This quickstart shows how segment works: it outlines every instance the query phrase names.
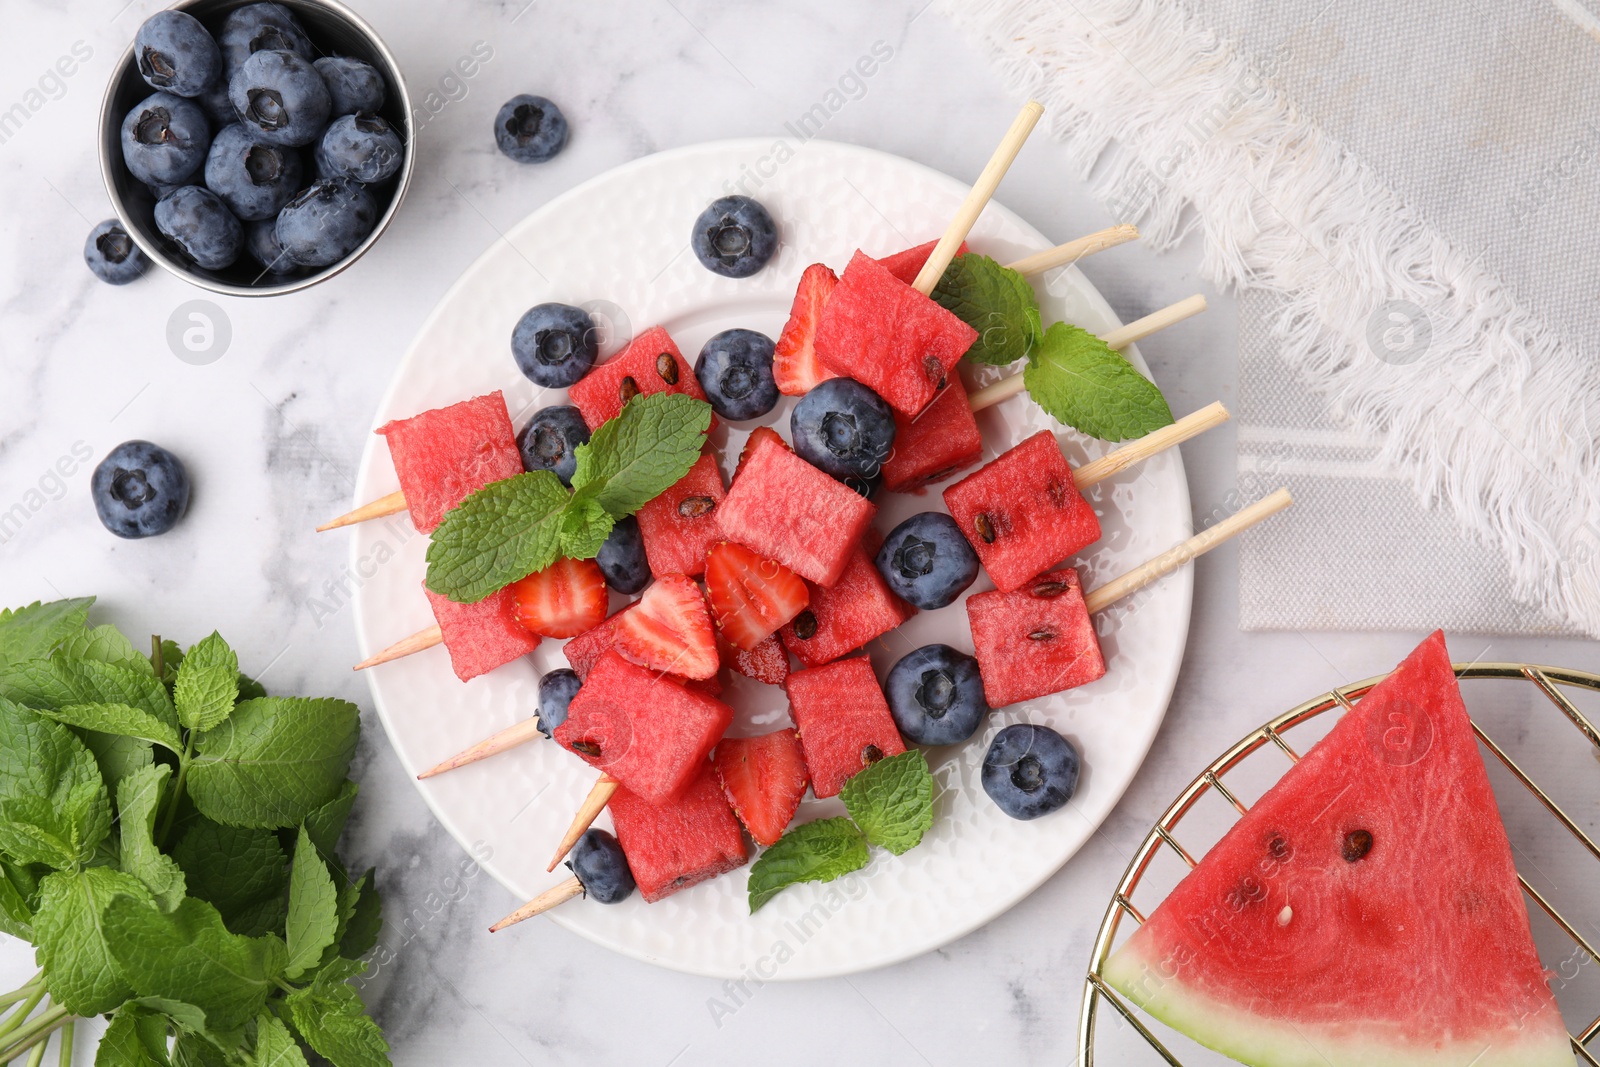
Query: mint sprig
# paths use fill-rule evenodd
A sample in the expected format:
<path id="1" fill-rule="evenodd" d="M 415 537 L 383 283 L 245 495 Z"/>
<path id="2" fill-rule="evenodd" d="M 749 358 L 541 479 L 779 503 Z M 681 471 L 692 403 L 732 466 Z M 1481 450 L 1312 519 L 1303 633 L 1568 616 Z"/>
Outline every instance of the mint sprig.
<path id="1" fill-rule="evenodd" d="M 1075 326 L 1058 322 L 1047 329 L 1041 342 L 1030 355 L 1024 372 L 1026 387 L 1031 397 L 1053 418 L 1090 436 L 1109 441 L 1118 441 L 1142 436 L 1174 422 L 1170 409 L 1159 389 L 1099 337 Z"/>
<path id="2" fill-rule="evenodd" d="M 752 866 L 748 882 L 749 905 L 751 913 L 757 911 L 785 888 L 806 881 L 826 882 L 863 868 L 869 860 L 868 842 L 862 833 L 848 818 L 836 817 L 806 823 L 788 830 L 777 843 L 765 850 Z"/>
<path id="3" fill-rule="evenodd" d="M 461 603 L 474 603 L 563 557 L 583 559 L 595 557 L 615 522 L 631 514 L 685 476 L 700 455 L 711 420 L 710 404 L 681 394 L 661 393 L 637 396 L 575 451 L 576 465 L 571 492 L 549 471 L 525 473 L 482 487 L 449 512 L 433 534 L 427 553 L 429 590 Z"/>
<path id="4" fill-rule="evenodd" d="M 1043 334 L 1042 321 L 1034 292 L 1029 282 L 1020 274 L 985 256 L 970 252 L 954 259 L 934 289 L 932 298 L 978 332 L 978 337 L 964 356 L 973 363 L 1004 367 L 1027 356 Z"/>

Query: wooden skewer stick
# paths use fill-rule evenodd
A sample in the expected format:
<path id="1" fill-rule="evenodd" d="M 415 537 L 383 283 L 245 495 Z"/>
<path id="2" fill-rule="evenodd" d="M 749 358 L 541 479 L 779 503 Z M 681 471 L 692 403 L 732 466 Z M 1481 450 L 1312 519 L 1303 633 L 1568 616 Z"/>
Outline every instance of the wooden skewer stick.
<path id="1" fill-rule="evenodd" d="M 398 641 L 356 665 L 353 669 L 359 671 L 431 648 L 442 642 L 442 628 L 437 624 Z"/>
<path id="2" fill-rule="evenodd" d="M 420 781 L 484 759 L 543 736 L 537 717 L 531 717 L 494 734 L 418 775 Z"/>
<path id="3" fill-rule="evenodd" d="M 1189 440 L 1229 420 L 1230 414 L 1220 401 L 1209 405 L 1099 458 L 1084 464 L 1073 472 L 1075 483 L 1080 490 L 1084 490 L 1160 452 Z"/>
<path id="4" fill-rule="evenodd" d="M 553 871 L 590 827 L 620 786 L 620 781 L 606 774 L 602 774 L 584 800 L 562 840 L 554 857 L 546 870 Z"/>
<path id="5" fill-rule="evenodd" d="M 546 891 L 497 922 L 489 928 L 491 933 L 501 930 L 547 911 L 584 892 L 584 887 L 577 877 L 573 876 Z"/>
<path id="6" fill-rule="evenodd" d="M 402 491 L 397 491 L 359 507 L 335 519 L 316 527 L 316 532 L 323 532 L 398 513 L 407 509 L 406 501 Z"/>
<path id="7" fill-rule="evenodd" d="M 1231 538 L 1292 505 L 1293 499 L 1287 489 L 1282 488 L 1149 561 L 1088 593 L 1085 598 L 1089 613 L 1097 613 L 1119 600 L 1129 596 Z"/>
<path id="8" fill-rule="evenodd" d="M 1102 338 L 1112 350 L 1120 350 L 1133 343 L 1206 310 L 1208 305 L 1204 295 L 1195 294 L 1108 333 Z M 1023 391 L 1025 387 L 1024 374 L 1016 373 L 974 393 L 968 398 L 972 411 L 980 411 L 993 406 Z"/>
<path id="9" fill-rule="evenodd" d="M 1042 104 L 1030 100 L 1025 104 L 974 184 L 913 283 L 913 287 L 925 296 L 931 293 L 965 239 L 1044 111 Z"/>

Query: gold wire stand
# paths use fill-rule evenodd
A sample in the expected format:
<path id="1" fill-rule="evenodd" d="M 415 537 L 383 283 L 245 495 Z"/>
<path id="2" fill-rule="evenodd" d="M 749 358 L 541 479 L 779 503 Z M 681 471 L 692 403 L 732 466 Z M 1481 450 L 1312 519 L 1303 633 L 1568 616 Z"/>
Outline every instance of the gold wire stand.
<path id="1" fill-rule="evenodd" d="M 1122 878 L 1096 938 L 1080 1016 L 1079 1061 L 1083 1067 L 1093 1067 L 1097 1011 L 1104 1000 L 1172 1067 L 1184 1066 L 1140 1018 L 1138 1011 L 1105 983 L 1101 975 L 1124 915 L 1141 925 L 1146 919 L 1130 900 L 1158 850 L 1167 846 L 1191 869 L 1198 862 L 1175 836 L 1179 823 L 1203 795 L 1213 789 L 1242 815 L 1249 809 L 1223 783 L 1223 776 L 1266 745 L 1275 745 L 1294 763 L 1301 758 L 1283 734 L 1336 706 L 1347 710 L 1386 676 L 1380 676 L 1336 689 L 1298 706 L 1247 735 L 1198 775 L 1168 808 L 1139 847 Z M 1564 685 L 1600 691 L 1600 675 L 1578 670 L 1511 663 L 1455 664 L 1455 671 L 1459 679 L 1520 679 L 1536 687 L 1600 754 L 1600 732 L 1558 687 Z M 1599 862 L 1600 847 L 1474 721 L 1476 737 L 1541 804 Z M 1600 952 L 1519 873 L 1522 890 L 1589 957 L 1600 961 Z M 1575 1052 L 1589 1067 L 1600 1067 L 1600 1061 L 1587 1045 L 1600 1033 L 1599 1016 L 1580 1031 L 1569 1035 Z"/>

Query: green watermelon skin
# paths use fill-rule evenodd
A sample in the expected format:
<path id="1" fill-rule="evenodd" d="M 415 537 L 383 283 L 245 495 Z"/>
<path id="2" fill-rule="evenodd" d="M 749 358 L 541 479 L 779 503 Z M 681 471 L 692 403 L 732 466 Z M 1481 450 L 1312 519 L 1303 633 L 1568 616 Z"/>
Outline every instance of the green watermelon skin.
<path id="1" fill-rule="evenodd" d="M 705 572 L 707 555 L 711 547 L 723 537 L 715 512 L 725 495 L 725 490 L 715 457 L 703 453 L 685 476 L 663 493 L 643 505 L 636 514 L 651 574 L 658 578 L 673 574 L 700 575 Z"/>
<path id="2" fill-rule="evenodd" d="M 1533 943 L 1509 845 L 1441 634 L 1435 633 L 1362 701 L 1226 834 L 1107 963 L 1103 975 L 1112 987 L 1175 1029 L 1244 1063 L 1267 1067 L 1573 1067 L 1574 1055 Z M 1346 858 L 1349 834 L 1370 833 L 1370 848 L 1359 860 Z"/>
<path id="3" fill-rule="evenodd" d="M 738 822 L 720 786 L 712 762 L 704 760 L 685 789 L 676 798 L 655 804 L 624 787 L 617 790 L 608 805 L 617 837 L 644 901 L 652 903 L 744 865 L 747 859 L 746 845 Z"/>
<path id="4" fill-rule="evenodd" d="M 906 750 L 869 660 L 864 657 L 855 657 L 790 674 L 786 687 L 815 797 L 821 799 L 837 795 L 845 782 L 874 759 L 901 754 Z"/>
<path id="5" fill-rule="evenodd" d="M 540 642 L 539 636 L 524 628 L 517 619 L 514 596 L 508 587 L 476 603 L 464 604 L 455 602 L 430 590 L 424 585 L 424 592 L 432 608 L 454 671 L 462 681 L 469 681 L 533 651 Z"/>
<path id="6" fill-rule="evenodd" d="M 432 533 L 447 512 L 482 486 L 522 473 L 523 469 L 503 393 L 495 392 L 386 424 L 375 431 L 385 436 L 412 522 L 420 533 Z"/>

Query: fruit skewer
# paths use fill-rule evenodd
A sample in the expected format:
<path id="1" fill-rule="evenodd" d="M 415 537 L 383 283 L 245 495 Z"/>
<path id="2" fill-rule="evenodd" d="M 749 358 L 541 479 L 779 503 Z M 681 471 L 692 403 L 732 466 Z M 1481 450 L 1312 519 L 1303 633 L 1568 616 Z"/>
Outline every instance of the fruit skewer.
<path id="1" fill-rule="evenodd" d="M 1286 488 L 1281 488 L 1172 548 L 1085 594 L 1075 567 L 1040 575 L 1032 590 L 1008 594 L 997 591 L 974 595 L 968 602 L 979 666 L 990 705 L 995 708 L 1089 683 L 1105 674 L 1104 660 L 1090 616 L 1102 612 L 1232 538 L 1291 506 L 1294 500 Z M 995 609 L 1014 617 L 1017 599 L 1028 598 L 1037 604 L 1042 615 L 1023 635 L 1028 644 L 1051 660 L 1053 687 L 1045 692 L 1020 690 L 1001 662 L 1017 648 L 1006 628 L 988 624 Z M 583 802 L 547 870 L 553 870 L 576 841 L 582 838 L 621 784 L 603 773 Z M 547 901 L 553 890 L 520 909 L 517 922 L 565 900 Z M 1022 669 L 1026 673 L 1037 672 L 1039 664 L 1033 662 Z"/>

